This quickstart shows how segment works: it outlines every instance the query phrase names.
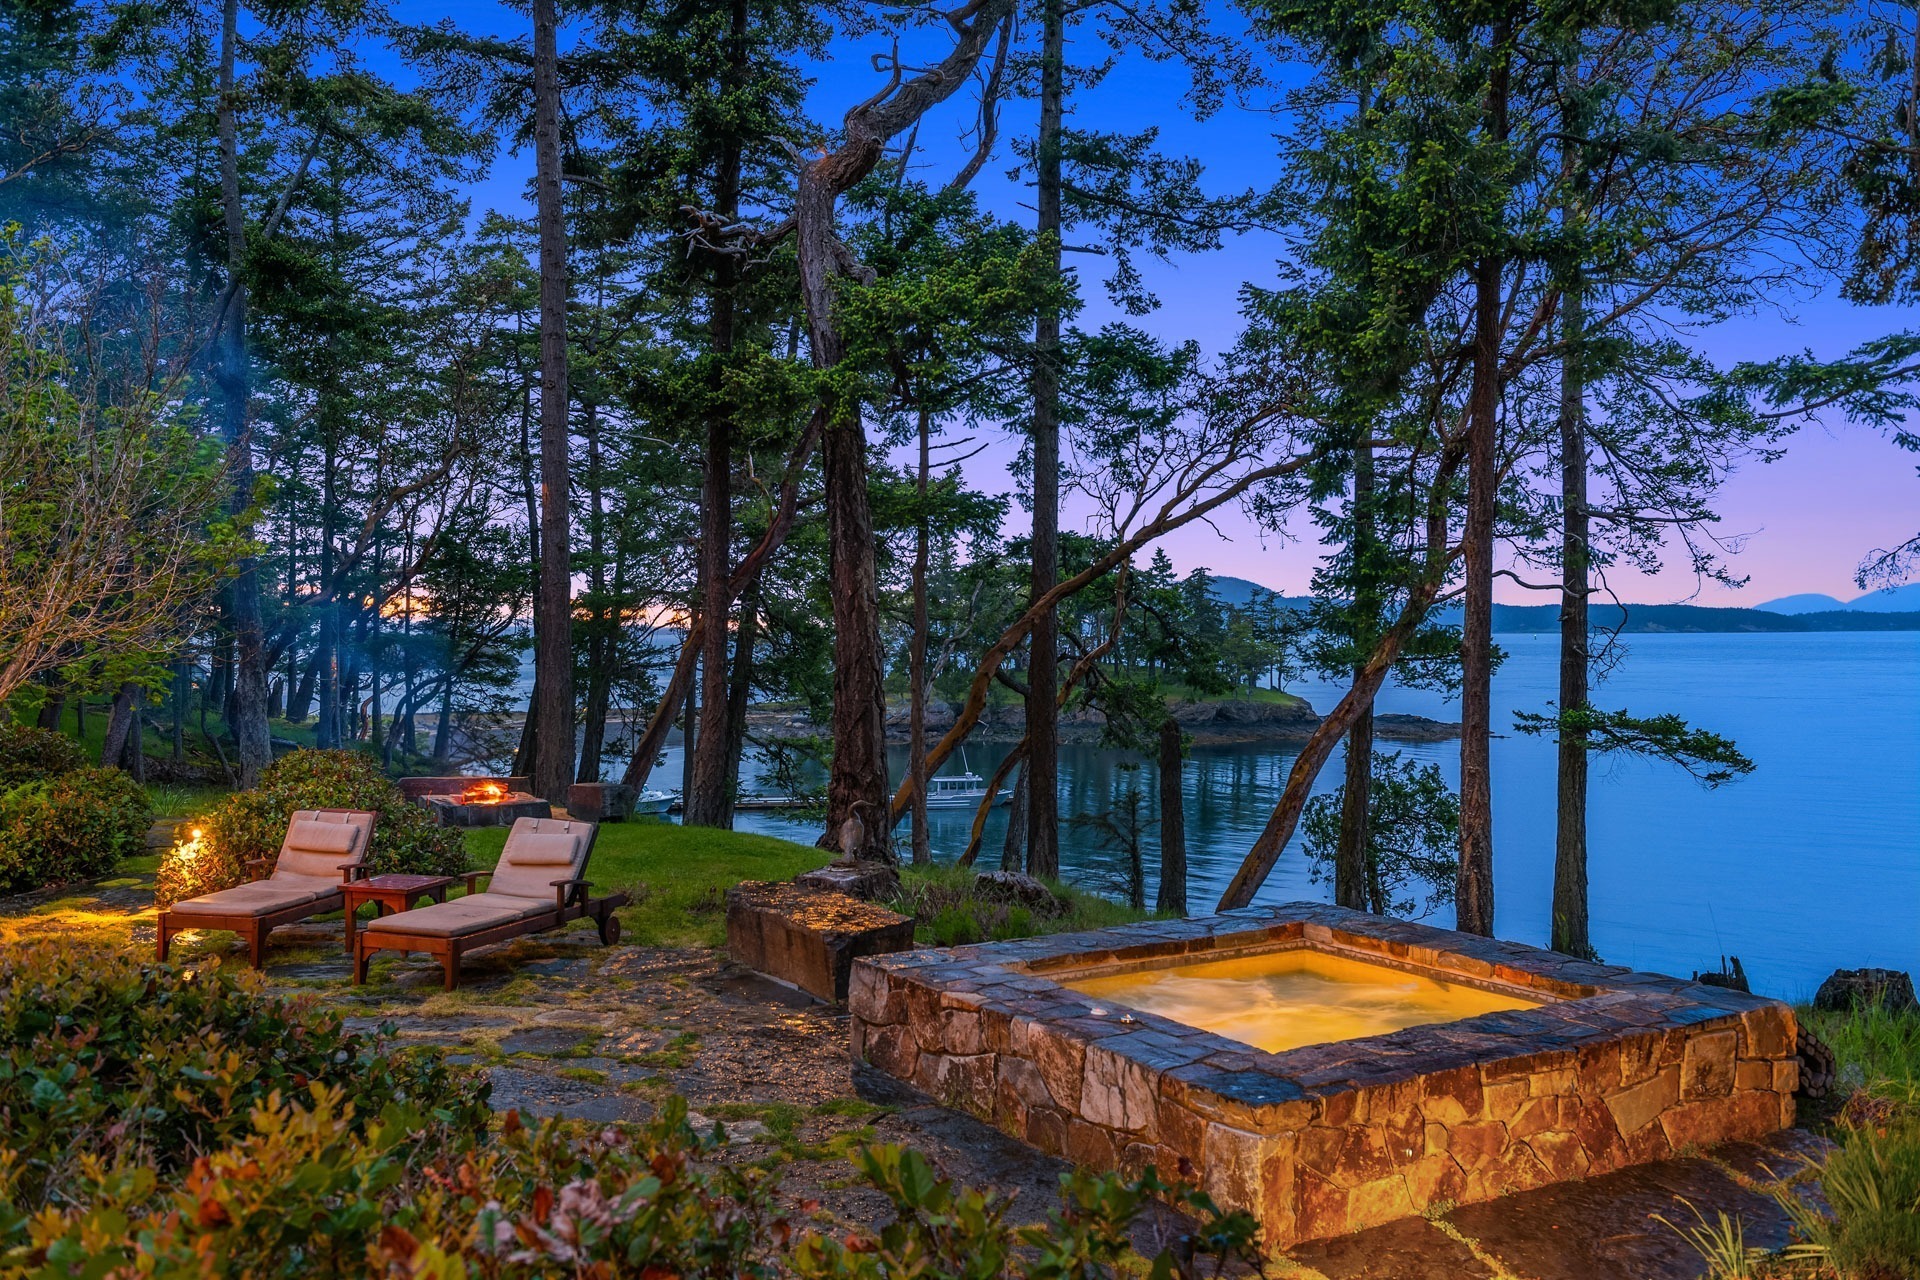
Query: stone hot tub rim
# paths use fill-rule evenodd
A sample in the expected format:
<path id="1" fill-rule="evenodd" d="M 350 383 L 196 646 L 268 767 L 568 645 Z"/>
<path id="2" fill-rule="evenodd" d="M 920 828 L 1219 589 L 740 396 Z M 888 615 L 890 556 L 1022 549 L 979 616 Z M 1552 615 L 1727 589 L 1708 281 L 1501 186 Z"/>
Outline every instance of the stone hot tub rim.
<path id="1" fill-rule="evenodd" d="M 854 965 L 849 999 L 854 1056 L 1040 1148 L 1088 1167 L 1135 1173 L 1153 1164 L 1164 1178 L 1197 1184 L 1223 1206 L 1255 1213 L 1270 1251 L 1422 1213 L 1435 1202 L 1466 1203 L 1646 1162 L 1725 1140 L 1758 1138 L 1793 1122 L 1795 1024 L 1790 1007 L 1774 1000 L 1321 904 L 1295 903 L 1076 934 L 864 958 Z M 1269 1053 L 1186 1024 L 1077 993 L 1056 980 L 1116 969 L 1168 966 L 1288 947 L 1308 947 L 1542 1001 L 1539 1006 Z"/>

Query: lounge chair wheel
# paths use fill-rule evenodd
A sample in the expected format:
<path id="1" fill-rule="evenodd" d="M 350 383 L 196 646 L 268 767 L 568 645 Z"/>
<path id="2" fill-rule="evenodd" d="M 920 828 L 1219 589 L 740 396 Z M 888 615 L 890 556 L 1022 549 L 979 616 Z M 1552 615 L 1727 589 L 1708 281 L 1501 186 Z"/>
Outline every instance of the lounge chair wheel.
<path id="1" fill-rule="evenodd" d="M 621 927 L 618 918 L 613 913 L 609 912 L 599 921 L 599 936 L 604 945 L 612 946 L 618 943 L 621 936 Z"/>

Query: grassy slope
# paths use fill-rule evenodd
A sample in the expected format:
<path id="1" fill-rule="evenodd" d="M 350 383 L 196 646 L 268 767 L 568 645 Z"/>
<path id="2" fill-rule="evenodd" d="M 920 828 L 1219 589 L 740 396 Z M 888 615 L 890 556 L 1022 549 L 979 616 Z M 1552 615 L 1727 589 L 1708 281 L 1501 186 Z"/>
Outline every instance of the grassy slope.
<path id="1" fill-rule="evenodd" d="M 827 863 L 829 852 L 771 837 L 712 829 L 688 828 L 654 819 L 602 824 L 587 874 L 599 892 L 626 890 L 636 900 L 620 913 L 626 941 L 644 945 L 717 946 L 725 942 L 724 899 L 726 890 L 741 880 L 782 880 Z M 990 904 L 975 904 L 966 889 L 971 875 L 955 868 L 904 869 L 905 893 L 895 906 L 916 916 L 918 941 L 928 945 L 948 945 L 985 939 L 1101 927 L 1141 918 L 1140 914 L 1105 898 L 1062 887 L 1071 909 L 1065 916 L 1045 920 Z M 475 867 L 492 867 L 497 861 L 506 833 L 498 828 L 467 831 L 467 849 Z"/>
<path id="2" fill-rule="evenodd" d="M 635 903 L 621 913 L 626 941 L 647 945 L 718 945 L 724 941 L 724 890 L 743 879 L 780 880 L 824 864 L 832 856 L 826 851 L 774 838 L 712 829 L 688 828 L 654 819 L 602 824 L 587 874 L 598 890 L 623 889 L 634 895 Z M 505 839 L 505 829 L 476 829 L 466 833 L 469 853 L 476 867 L 493 867 Z"/>

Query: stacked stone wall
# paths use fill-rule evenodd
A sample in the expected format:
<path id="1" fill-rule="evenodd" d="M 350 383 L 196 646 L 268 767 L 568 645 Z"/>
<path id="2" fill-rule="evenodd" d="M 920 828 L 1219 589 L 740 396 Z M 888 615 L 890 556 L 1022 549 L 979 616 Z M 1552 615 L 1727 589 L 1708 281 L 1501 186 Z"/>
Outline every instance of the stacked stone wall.
<path id="1" fill-rule="evenodd" d="M 1224 1206 L 1257 1214 L 1270 1250 L 1419 1214 L 1438 1202 L 1469 1203 L 1771 1132 L 1793 1122 L 1795 1025 L 1790 1007 L 1741 993 L 1572 960 L 1552 953 L 1312 904 L 1295 905 L 1055 938 L 863 959 L 855 964 L 849 997 L 854 1055 L 954 1108 L 969 1112 L 1042 1150 L 1090 1168 L 1135 1174 L 1152 1165 L 1163 1178 L 1198 1185 Z M 1366 1038 L 1270 1054 L 1157 1016 L 1104 1006 L 1044 976 L 1099 966 L 1275 946 L 1313 946 L 1456 979 L 1523 988 L 1548 1004 Z"/>

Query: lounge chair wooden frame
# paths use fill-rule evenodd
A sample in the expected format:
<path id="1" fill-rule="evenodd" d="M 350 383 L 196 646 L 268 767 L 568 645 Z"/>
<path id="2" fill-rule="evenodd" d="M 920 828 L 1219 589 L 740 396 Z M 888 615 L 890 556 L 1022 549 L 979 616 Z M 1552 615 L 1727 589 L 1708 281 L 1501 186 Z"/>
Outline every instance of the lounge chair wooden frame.
<path id="1" fill-rule="evenodd" d="M 171 910 L 161 911 L 157 918 L 157 959 L 164 963 L 168 958 L 171 942 L 178 933 L 191 930 L 231 931 L 239 935 L 246 944 L 251 968 L 263 970 L 268 933 L 282 925 L 294 923 L 343 907 L 345 898 L 337 894 L 260 915 L 238 913 L 177 915 Z M 298 811 L 320 814 L 336 814 L 367 818 L 367 846 L 358 862 L 339 864 L 343 884 L 368 875 L 365 860 L 370 853 L 378 814 L 374 811 L 328 808 Z M 279 857 L 271 858 L 250 859 L 245 863 L 252 882 L 268 879 Z"/>
<path id="2" fill-rule="evenodd" d="M 584 877 L 598 833 L 598 824 L 588 824 L 592 830 L 580 862 L 581 876 L 554 880 L 555 906 L 549 910 L 465 933 L 443 937 L 381 931 L 406 917 L 404 912 L 378 918 L 356 933 L 353 963 L 355 985 L 365 983 L 373 954 L 381 950 L 436 955 L 442 968 L 444 990 L 457 990 L 461 958 L 465 953 L 514 938 L 558 928 L 579 919 L 592 917 L 603 945 L 613 945 L 620 939 L 620 924 L 613 912 L 630 901 L 628 892 L 616 892 L 597 898 L 588 897 L 591 883 Z M 463 873 L 467 894 L 473 894 L 479 881 L 493 876 L 494 870 Z"/>

